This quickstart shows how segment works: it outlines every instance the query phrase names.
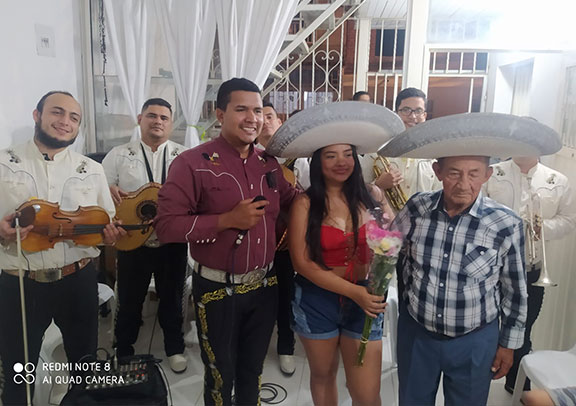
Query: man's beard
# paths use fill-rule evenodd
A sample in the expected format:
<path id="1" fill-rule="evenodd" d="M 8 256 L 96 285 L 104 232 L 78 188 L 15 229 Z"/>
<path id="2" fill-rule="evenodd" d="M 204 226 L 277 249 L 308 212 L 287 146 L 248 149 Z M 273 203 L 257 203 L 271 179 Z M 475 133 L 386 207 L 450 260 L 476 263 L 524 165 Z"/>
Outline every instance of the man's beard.
<path id="1" fill-rule="evenodd" d="M 47 147 L 51 149 L 59 149 L 64 148 L 74 143 L 76 136 L 70 140 L 60 140 L 50 135 L 41 128 L 42 124 L 40 119 L 35 125 L 35 138 L 41 143 Z"/>

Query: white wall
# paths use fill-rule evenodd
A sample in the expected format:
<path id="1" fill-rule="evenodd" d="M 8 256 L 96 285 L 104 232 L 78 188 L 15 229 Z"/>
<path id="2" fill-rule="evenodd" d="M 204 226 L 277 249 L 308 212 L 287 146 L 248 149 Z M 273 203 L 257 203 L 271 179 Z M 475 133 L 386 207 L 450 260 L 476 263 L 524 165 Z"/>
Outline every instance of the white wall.
<path id="1" fill-rule="evenodd" d="M 19 143 L 33 136 L 33 125 L 32 112 L 41 96 L 51 90 L 65 90 L 71 92 L 82 105 L 82 85 L 80 23 L 80 7 L 82 2 L 77 0 L 20 0 L 5 3 L 0 14 L 0 37 L 4 41 L 0 46 L 1 61 L 0 66 L 0 93 L 1 97 L 0 120 L 0 149 Z M 52 27 L 54 34 L 55 57 L 39 56 L 36 50 L 35 24 Z"/>
<path id="2" fill-rule="evenodd" d="M 514 68 L 515 64 L 534 58 L 534 54 L 530 53 L 498 52 L 490 53 L 490 61 L 488 73 L 486 111 L 491 112 L 510 114 L 511 110 L 514 81 Z"/>

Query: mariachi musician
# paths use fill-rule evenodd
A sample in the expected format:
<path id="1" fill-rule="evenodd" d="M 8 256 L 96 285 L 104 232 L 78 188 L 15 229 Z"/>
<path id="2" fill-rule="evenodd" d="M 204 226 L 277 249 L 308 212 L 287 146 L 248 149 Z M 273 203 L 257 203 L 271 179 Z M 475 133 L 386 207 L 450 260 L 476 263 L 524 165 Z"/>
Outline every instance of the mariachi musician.
<path id="1" fill-rule="evenodd" d="M 98 335 L 98 291 L 96 270 L 90 259 L 99 256 L 99 250 L 94 247 L 76 245 L 71 241 L 56 242 L 51 248 L 34 252 L 22 251 L 20 256 L 17 251 L 15 220 L 15 210 L 29 199 L 41 199 L 60 205 L 61 210 L 74 211 L 80 206 L 98 206 L 107 212 L 107 224 L 101 233 L 104 244 L 112 245 L 125 231 L 108 222 L 115 214 L 102 165 L 68 148 L 77 137 L 82 116 L 80 105 L 69 92 L 51 91 L 40 99 L 33 113 L 35 124 L 34 138 L 26 143 L 0 151 L 0 184 L 3 192 L 0 201 L 0 269 L 0 381 L 1 393 L 0 404 L 26 404 L 28 389 L 16 375 L 19 370 L 15 365 L 37 364 L 44 333 L 52 321 L 60 328 L 68 361 L 73 363 L 88 359 L 96 353 Z M 27 339 L 23 340 L 23 330 L 18 269 L 24 272 L 25 312 Z M 25 239 L 32 234 L 36 235 L 33 224 L 20 228 L 20 238 Z M 23 341 L 28 342 L 26 357 Z M 26 365 L 26 373 L 33 369 Z"/>
<path id="2" fill-rule="evenodd" d="M 493 165 L 493 173 L 486 185 L 487 196 L 513 209 L 524 221 L 526 236 L 526 267 L 527 273 L 528 311 L 523 346 L 514 352 L 514 363 L 506 377 L 505 389 L 513 394 L 519 364 L 523 356 L 530 352 L 532 344 L 530 338 L 532 328 L 538 316 L 543 303 L 544 287 L 533 285 L 544 273 L 540 237 L 544 235 L 544 240 L 561 239 L 576 228 L 576 198 L 566 176 L 540 163 L 538 157 L 515 157 L 509 160 Z M 523 390 L 531 389 L 528 382 Z"/>
<path id="3" fill-rule="evenodd" d="M 426 192 L 441 189 L 442 185 L 436 177 L 432 168 L 433 160 L 427 159 L 403 158 L 379 158 L 377 154 L 366 154 L 361 160 L 364 180 L 368 183 L 374 183 L 385 191 L 395 188 L 408 198 L 417 192 Z M 427 114 L 426 109 L 427 101 L 425 92 L 415 88 L 407 88 L 398 93 L 395 103 L 396 112 L 403 121 L 406 130 L 426 121 Z M 381 159 L 384 159 L 389 170 L 379 170 Z M 388 192 L 390 202 L 396 211 L 401 209 L 391 197 Z"/>
<path id="4" fill-rule="evenodd" d="M 287 247 L 286 230 L 287 222 L 280 217 L 277 221 L 277 232 L 278 242 L 274 262 L 278 279 L 278 287 L 279 291 L 278 302 L 277 328 L 278 332 L 277 348 L 280 370 L 286 375 L 291 376 L 295 371 L 294 353 L 295 341 L 294 334 L 290 326 L 291 303 L 294 287 L 294 270 Z M 310 186 L 309 165 L 307 158 L 287 159 L 277 158 L 281 165 L 286 178 L 292 185 L 303 191 Z M 265 149 L 272 137 L 282 124 L 273 105 L 269 102 L 264 102 L 263 107 L 264 122 L 261 132 L 257 139 L 257 147 Z M 294 111 L 291 116 L 298 112 Z"/>
<path id="5" fill-rule="evenodd" d="M 164 347 L 171 369 L 179 374 L 187 368 L 187 362 L 184 355 L 183 322 L 183 294 L 187 263 L 187 246 L 183 243 L 159 245 L 154 232 L 141 247 L 126 251 L 118 251 L 117 272 L 118 308 L 115 329 L 116 354 L 120 357 L 134 355 L 133 346 L 137 339 L 141 323 L 142 308 L 152 276 L 154 274 L 155 288 L 159 299 L 158 318 L 164 334 Z M 151 187 L 164 183 L 171 163 L 186 147 L 168 140 L 172 132 L 172 107 L 165 99 L 153 98 L 145 102 L 138 117 L 138 122 L 141 132 L 141 139 L 113 148 L 102 161 L 114 203 L 118 205 L 132 193 L 149 183 Z"/>

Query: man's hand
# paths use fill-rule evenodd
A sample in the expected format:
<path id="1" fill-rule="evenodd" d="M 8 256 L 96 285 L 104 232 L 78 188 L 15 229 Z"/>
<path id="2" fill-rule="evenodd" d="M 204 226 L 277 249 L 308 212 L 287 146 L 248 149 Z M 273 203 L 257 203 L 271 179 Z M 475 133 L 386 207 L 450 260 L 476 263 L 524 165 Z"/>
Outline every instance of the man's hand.
<path id="1" fill-rule="evenodd" d="M 496 380 L 501 378 L 507 374 L 513 363 L 513 358 L 514 350 L 512 349 L 505 348 L 499 345 L 494 359 L 492 364 L 491 371 L 494 373 L 493 380 Z"/>
<path id="2" fill-rule="evenodd" d="M 246 199 L 241 201 L 230 211 L 220 215 L 218 225 L 219 231 L 230 228 L 234 228 L 242 230 L 247 230 L 253 227 L 260 222 L 265 213 L 264 207 L 268 205 L 270 201 L 264 200 L 254 202 L 250 199 Z"/>
<path id="3" fill-rule="evenodd" d="M 118 205 L 122 202 L 122 198 L 128 196 L 128 194 L 117 186 L 113 185 L 114 186 L 110 186 L 110 192 L 113 199 L 114 205 Z"/>
<path id="4" fill-rule="evenodd" d="M 103 230 L 103 244 L 108 245 L 115 245 L 117 240 L 118 240 L 127 234 L 126 230 L 121 227 L 121 221 L 117 221 L 116 223 L 111 223 L 107 224 Z"/>
<path id="5" fill-rule="evenodd" d="M 404 179 L 402 175 L 399 171 L 393 169 L 388 172 L 383 172 L 377 180 L 376 178 L 375 184 L 383 190 L 387 190 L 392 188 L 402 182 Z"/>
<path id="6" fill-rule="evenodd" d="M 6 216 L 0 220 L 0 239 L 6 244 L 10 243 L 16 240 L 16 229 L 12 226 L 12 222 L 15 216 L 15 212 Z M 27 234 L 33 229 L 34 225 L 29 225 L 29 226 L 21 228 L 20 233 L 22 239 L 26 238 Z"/>

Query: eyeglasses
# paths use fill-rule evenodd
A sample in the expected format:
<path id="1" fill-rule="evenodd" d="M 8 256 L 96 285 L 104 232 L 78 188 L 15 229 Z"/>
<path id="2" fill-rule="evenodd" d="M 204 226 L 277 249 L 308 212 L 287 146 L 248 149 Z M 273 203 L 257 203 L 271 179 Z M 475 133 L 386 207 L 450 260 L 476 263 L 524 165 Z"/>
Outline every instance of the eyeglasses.
<path id="1" fill-rule="evenodd" d="M 420 108 L 413 109 L 409 107 L 404 107 L 400 109 L 399 108 L 398 113 L 404 116 L 410 116 L 413 112 L 416 116 L 420 116 L 422 115 L 426 112 L 424 109 Z"/>

